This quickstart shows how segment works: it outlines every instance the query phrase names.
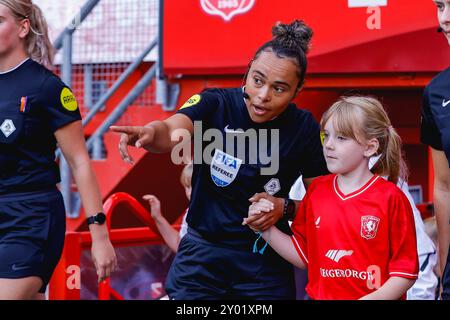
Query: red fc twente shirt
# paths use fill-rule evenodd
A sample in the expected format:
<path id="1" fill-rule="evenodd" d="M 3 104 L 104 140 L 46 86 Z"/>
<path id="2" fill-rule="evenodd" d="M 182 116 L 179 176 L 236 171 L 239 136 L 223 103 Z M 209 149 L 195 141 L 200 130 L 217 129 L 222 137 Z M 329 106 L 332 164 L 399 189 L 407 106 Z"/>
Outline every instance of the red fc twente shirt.
<path id="1" fill-rule="evenodd" d="M 381 286 L 392 276 L 416 279 L 418 274 L 418 260 L 416 248 L 416 238 L 414 220 L 411 206 L 403 192 L 394 184 L 377 175 L 373 176 L 363 187 L 356 191 L 346 195 L 339 190 L 336 175 L 327 175 L 316 179 L 310 186 L 300 206 L 292 226 L 292 241 L 300 257 L 308 268 L 308 284 L 306 290 L 312 299 L 358 299 L 372 292 Z"/>

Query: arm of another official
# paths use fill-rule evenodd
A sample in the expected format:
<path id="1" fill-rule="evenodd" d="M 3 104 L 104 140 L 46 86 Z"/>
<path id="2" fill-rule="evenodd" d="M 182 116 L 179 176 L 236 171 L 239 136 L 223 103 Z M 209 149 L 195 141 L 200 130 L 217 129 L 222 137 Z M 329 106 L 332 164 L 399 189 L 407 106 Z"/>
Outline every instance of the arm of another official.
<path id="1" fill-rule="evenodd" d="M 443 151 L 439 151 L 431 148 L 432 152 L 433 165 L 434 169 L 434 207 L 438 232 L 439 253 L 440 269 L 441 274 L 443 273 L 447 257 L 448 250 L 450 243 L 450 227 L 449 223 L 450 217 L 450 171 L 448 161 Z"/>
<path id="2" fill-rule="evenodd" d="M 86 216 L 88 217 L 103 211 L 103 206 L 99 187 L 93 171 L 88 153 L 86 147 L 81 121 L 76 121 L 59 129 L 55 132 L 55 136 L 64 156 L 70 167 L 76 182 L 79 191 Z M 117 258 L 109 237 L 106 225 L 91 224 L 89 227 L 92 238 L 92 247 L 91 252 L 93 261 L 96 268 L 99 282 L 107 279 L 117 267 Z"/>

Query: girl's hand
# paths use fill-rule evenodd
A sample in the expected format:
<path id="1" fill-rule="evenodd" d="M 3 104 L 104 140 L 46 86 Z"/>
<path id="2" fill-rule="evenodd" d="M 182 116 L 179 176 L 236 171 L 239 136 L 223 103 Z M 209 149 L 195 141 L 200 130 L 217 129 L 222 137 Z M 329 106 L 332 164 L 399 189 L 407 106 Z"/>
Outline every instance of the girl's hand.
<path id="1" fill-rule="evenodd" d="M 249 208 L 248 217 L 249 217 L 263 213 L 266 213 L 271 211 L 275 208 L 274 204 L 270 201 L 263 198 L 258 201 L 251 204 Z"/>
<path id="2" fill-rule="evenodd" d="M 266 193 L 262 193 L 258 194 L 255 194 L 252 198 L 248 199 L 253 203 L 249 206 L 248 218 L 244 218 L 243 225 L 248 225 L 254 231 L 264 231 L 276 223 L 281 217 L 283 213 L 284 199 L 271 196 Z"/>
<path id="3" fill-rule="evenodd" d="M 144 194 L 143 199 L 148 201 L 150 205 L 151 209 L 151 215 L 152 217 L 155 221 L 162 216 L 161 211 L 161 205 L 159 200 L 156 196 L 152 195 L 145 195 Z"/>
<path id="4" fill-rule="evenodd" d="M 108 237 L 105 239 L 97 240 L 93 240 L 91 252 L 92 259 L 96 268 L 97 273 L 98 277 L 98 283 L 99 283 L 110 277 L 111 273 L 117 269 L 118 264 L 116 255 L 113 247 Z"/>

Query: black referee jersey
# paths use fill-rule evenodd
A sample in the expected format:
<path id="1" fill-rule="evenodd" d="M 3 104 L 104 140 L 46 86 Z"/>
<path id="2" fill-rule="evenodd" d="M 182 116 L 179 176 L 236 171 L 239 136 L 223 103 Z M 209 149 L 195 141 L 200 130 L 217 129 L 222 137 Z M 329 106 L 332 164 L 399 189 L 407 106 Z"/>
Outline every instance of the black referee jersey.
<path id="1" fill-rule="evenodd" d="M 450 68 L 448 68 L 434 78 L 425 89 L 423 99 L 422 110 L 421 133 L 421 142 L 437 150 L 444 151 L 450 166 Z"/>
<path id="2" fill-rule="evenodd" d="M 284 112 L 274 119 L 265 123 L 255 123 L 250 119 L 241 88 L 233 89 L 210 89 L 192 97 L 178 112 L 187 116 L 194 122 L 194 127 L 201 130 L 201 137 L 196 131 L 194 137 L 194 165 L 191 200 L 187 220 L 189 226 L 209 241 L 222 243 L 241 244 L 242 250 L 249 250 L 255 239 L 255 234 L 246 226 L 242 226 L 243 217 L 247 217 L 250 203 L 248 199 L 256 193 L 266 192 L 276 197 L 286 198 L 296 179 L 301 175 L 305 178 L 318 176 L 327 173 L 320 140 L 320 128 L 310 112 L 299 109 L 292 102 Z M 212 140 L 207 131 L 212 128 L 221 133 L 217 140 L 222 140 L 222 146 L 215 141 L 215 148 L 211 147 Z M 274 163 L 268 162 L 269 157 L 272 161 L 278 158 L 278 170 L 269 174 L 261 169 L 275 168 Z M 291 232 L 284 217 L 277 226 L 285 232 Z M 271 154 L 271 152 L 278 152 L 278 157 Z M 209 156 L 210 163 L 206 162 Z"/>
<path id="3" fill-rule="evenodd" d="M 53 186 L 60 181 L 59 170 L 55 162 L 56 139 L 53 132 L 70 123 L 81 119 L 77 103 L 70 89 L 54 74 L 33 60 L 29 59 L 16 68 L 5 73 L 0 73 L 0 195 L 15 192 L 24 192 L 41 190 Z"/>
<path id="4" fill-rule="evenodd" d="M 30 277 L 38 277 L 43 281 L 39 292 L 43 294 L 63 251 L 65 232 L 65 210 L 62 196 L 55 186 L 60 180 L 59 168 L 55 162 L 56 139 L 54 133 L 62 127 L 81 118 L 77 103 L 72 93 L 57 76 L 33 60 L 28 59 L 14 69 L 0 74 L 0 278 L 15 279 Z"/>

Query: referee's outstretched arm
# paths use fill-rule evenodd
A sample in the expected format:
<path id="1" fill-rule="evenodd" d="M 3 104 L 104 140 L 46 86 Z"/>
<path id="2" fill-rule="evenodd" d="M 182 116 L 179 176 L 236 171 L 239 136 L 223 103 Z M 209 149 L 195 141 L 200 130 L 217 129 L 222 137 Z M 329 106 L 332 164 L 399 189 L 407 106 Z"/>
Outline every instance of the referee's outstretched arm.
<path id="1" fill-rule="evenodd" d="M 132 164 L 133 160 L 128 151 L 128 146 L 133 146 L 137 148 L 143 148 L 154 153 L 165 153 L 171 151 L 174 146 L 180 142 L 181 138 L 177 140 L 172 140 L 172 137 L 176 136 L 176 130 L 186 130 L 192 137 L 194 129 L 192 121 L 189 117 L 183 114 L 176 114 L 163 121 L 153 121 L 144 126 L 112 126 L 110 129 L 115 132 L 121 133 L 121 138 L 119 144 L 119 151 L 122 159 Z"/>

